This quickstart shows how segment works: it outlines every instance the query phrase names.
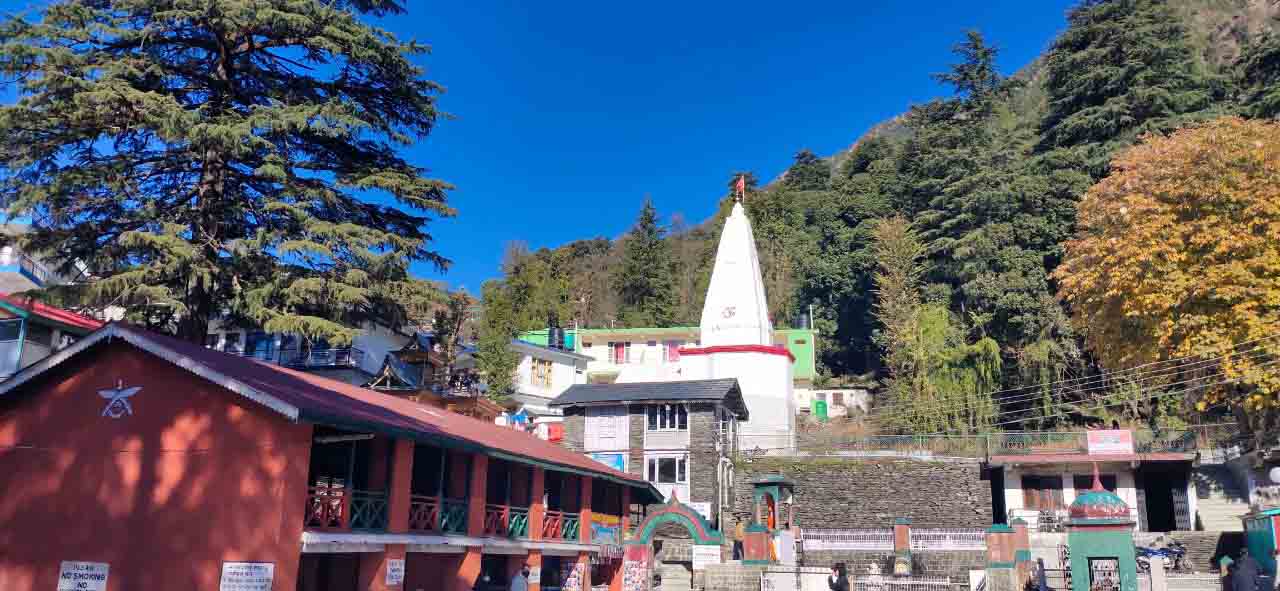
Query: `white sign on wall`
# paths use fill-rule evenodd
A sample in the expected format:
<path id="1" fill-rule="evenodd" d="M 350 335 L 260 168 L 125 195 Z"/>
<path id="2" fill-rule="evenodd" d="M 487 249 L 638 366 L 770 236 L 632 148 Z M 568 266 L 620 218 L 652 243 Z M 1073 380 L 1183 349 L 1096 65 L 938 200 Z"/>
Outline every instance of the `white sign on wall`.
<path id="1" fill-rule="evenodd" d="M 540 564 L 539 566 L 530 566 L 530 572 L 528 578 L 528 580 L 531 584 L 540 582 L 542 577 L 541 571 L 542 571 Z"/>
<path id="2" fill-rule="evenodd" d="M 721 564 L 721 547 L 718 545 L 698 545 L 696 544 L 692 546 L 692 565 L 693 570 L 704 570 L 708 564 Z"/>
<path id="3" fill-rule="evenodd" d="M 271 591 L 274 574 L 274 563 L 256 562 L 224 562 L 222 567 L 219 591 Z"/>
<path id="4" fill-rule="evenodd" d="M 711 520 L 711 502 L 688 502 L 687 505 L 699 513 L 705 519 L 709 521 Z"/>
<path id="5" fill-rule="evenodd" d="M 405 573 L 405 559 L 388 559 L 387 563 L 385 584 L 388 586 L 395 586 L 403 584 Z"/>
<path id="6" fill-rule="evenodd" d="M 109 564 L 105 563 L 70 561 L 61 561 L 57 591 L 105 591 L 109 573 Z"/>

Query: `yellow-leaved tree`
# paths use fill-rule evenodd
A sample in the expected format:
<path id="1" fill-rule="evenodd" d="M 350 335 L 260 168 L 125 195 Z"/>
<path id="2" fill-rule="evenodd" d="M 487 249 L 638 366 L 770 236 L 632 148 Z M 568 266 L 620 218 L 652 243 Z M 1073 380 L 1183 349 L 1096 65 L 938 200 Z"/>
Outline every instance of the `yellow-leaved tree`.
<path id="1" fill-rule="evenodd" d="M 1089 189 L 1079 203 L 1077 237 L 1065 245 L 1064 261 L 1053 273 L 1078 325 L 1085 331 L 1087 344 L 1104 367 L 1111 370 L 1192 356 L 1198 363 L 1174 362 L 1150 367 L 1164 372 L 1144 372 L 1144 387 L 1162 385 L 1170 397 L 1180 392 L 1200 410 L 1224 403 L 1247 419 L 1258 441 L 1276 436 L 1280 386 L 1280 123 L 1227 117 L 1165 136 L 1150 136 L 1115 157 L 1110 175 Z"/>

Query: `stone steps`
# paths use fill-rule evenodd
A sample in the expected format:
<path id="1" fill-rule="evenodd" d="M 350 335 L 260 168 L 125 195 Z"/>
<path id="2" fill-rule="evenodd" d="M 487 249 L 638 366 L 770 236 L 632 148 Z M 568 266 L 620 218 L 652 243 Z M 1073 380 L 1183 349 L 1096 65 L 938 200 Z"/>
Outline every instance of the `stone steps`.
<path id="1" fill-rule="evenodd" d="M 1238 532 L 1244 530 L 1239 517 L 1249 511 L 1246 497 L 1231 471 L 1224 465 L 1211 465 L 1196 466 L 1192 475 L 1196 485 L 1197 495 L 1197 516 L 1198 526 L 1205 531 L 1219 531 Z"/>
<path id="2" fill-rule="evenodd" d="M 1176 540 L 1186 548 L 1187 553 L 1183 561 L 1191 571 L 1201 573 L 1218 572 L 1217 560 L 1224 555 L 1236 556 L 1244 543 L 1243 532 L 1201 531 L 1194 532 L 1172 532 L 1164 536 Z M 1150 543 L 1144 541 L 1146 546 Z"/>

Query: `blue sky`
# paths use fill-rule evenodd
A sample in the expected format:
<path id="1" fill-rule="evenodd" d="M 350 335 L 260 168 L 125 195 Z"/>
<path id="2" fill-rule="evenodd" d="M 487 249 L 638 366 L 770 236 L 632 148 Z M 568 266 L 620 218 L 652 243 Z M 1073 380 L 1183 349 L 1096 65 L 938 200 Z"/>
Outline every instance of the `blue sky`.
<path id="1" fill-rule="evenodd" d="M 944 92 L 928 75 L 944 70 L 953 58 L 949 50 L 967 28 L 978 28 L 1002 49 L 1000 68 L 1009 74 L 1035 57 L 1065 25 L 1065 12 L 1074 2 L 1061 0 L 957 2 L 653 2 L 645 3 L 527 2 L 471 2 L 410 2 L 409 13 L 382 23 L 387 28 L 431 45 L 434 52 L 423 60 L 430 78 L 448 87 L 439 104 L 457 118 L 443 122 L 428 140 L 410 149 L 412 159 L 458 187 L 450 196 L 458 216 L 431 224 L 437 248 L 455 263 L 442 279 L 477 294 L 481 281 L 498 276 L 505 244 L 521 240 L 534 249 L 594 236 L 617 237 L 631 225 L 647 193 L 665 217 L 678 212 L 693 224 L 711 216 L 731 171 L 746 168 L 769 180 L 785 169 L 795 151 L 807 147 L 824 156 L 847 147 L 870 126 Z M 424 267 L 419 274 L 440 277 Z"/>

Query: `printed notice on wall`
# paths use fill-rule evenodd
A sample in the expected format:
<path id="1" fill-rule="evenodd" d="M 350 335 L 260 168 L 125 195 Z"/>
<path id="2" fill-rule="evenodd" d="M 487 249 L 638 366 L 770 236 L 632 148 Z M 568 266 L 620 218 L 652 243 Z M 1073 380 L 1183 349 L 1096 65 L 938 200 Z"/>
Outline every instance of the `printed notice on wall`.
<path id="1" fill-rule="evenodd" d="M 692 508 L 697 512 L 705 519 L 709 521 L 711 520 L 711 502 L 689 502 L 685 504 Z"/>
<path id="2" fill-rule="evenodd" d="M 721 547 L 718 545 L 692 545 L 692 556 L 693 570 L 704 570 L 707 565 L 717 564 L 721 564 Z"/>
<path id="3" fill-rule="evenodd" d="M 405 573 L 405 559 L 388 559 L 386 569 L 385 585 L 390 586 L 394 586 L 403 584 Z"/>
<path id="4" fill-rule="evenodd" d="M 224 562 L 222 567 L 219 591 L 271 591 L 274 573 L 274 563 L 254 562 Z"/>
<path id="5" fill-rule="evenodd" d="M 109 563 L 66 561 L 61 561 L 57 591 L 105 591 L 109 573 Z"/>

